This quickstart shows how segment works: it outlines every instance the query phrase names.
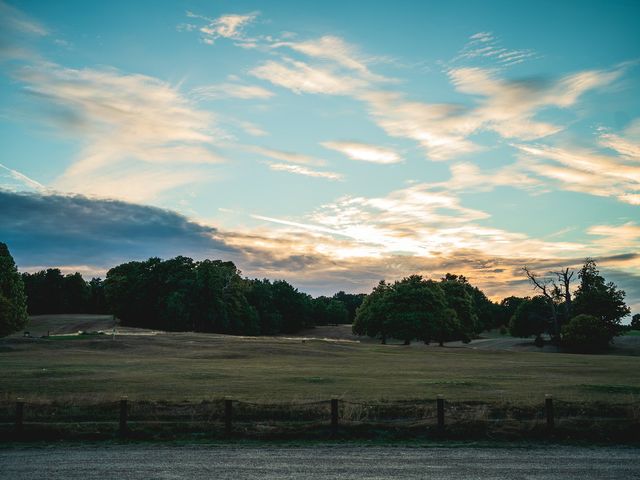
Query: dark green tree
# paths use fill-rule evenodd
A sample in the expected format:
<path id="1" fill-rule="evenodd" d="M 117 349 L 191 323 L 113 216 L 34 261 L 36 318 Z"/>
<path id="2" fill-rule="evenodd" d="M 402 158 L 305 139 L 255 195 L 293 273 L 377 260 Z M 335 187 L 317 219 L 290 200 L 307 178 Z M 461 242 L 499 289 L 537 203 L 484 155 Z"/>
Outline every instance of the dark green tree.
<path id="1" fill-rule="evenodd" d="M 343 323 L 348 323 L 352 324 L 355 318 L 356 313 L 357 309 L 362 303 L 367 294 L 349 294 L 342 291 L 340 291 L 333 295 L 333 299 L 337 300 L 343 303 L 348 313 L 347 320 Z"/>
<path id="2" fill-rule="evenodd" d="M 362 304 L 358 307 L 352 328 L 353 333 L 357 335 L 366 335 L 375 338 L 380 338 L 382 344 L 386 343 L 387 339 L 390 335 L 390 329 L 389 314 L 391 310 L 391 306 L 388 301 L 391 286 L 382 279 L 370 294 L 366 296 Z"/>
<path id="3" fill-rule="evenodd" d="M 509 331 L 512 336 L 526 338 L 531 336 L 535 336 L 537 345 L 541 343 L 541 335 L 549 329 L 552 321 L 548 304 L 548 299 L 541 295 L 530 299 L 526 299 L 520 303 L 510 321 L 509 326 Z"/>
<path id="4" fill-rule="evenodd" d="M 640 330 L 640 313 L 638 313 L 633 315 L 630 325 L 631 329 L 636 330 Z"/>
<path id="5" fill-rule="evenodd" d="M 0 337 L 2 337 L 22 329 L 28 322 L 26 298 L 23 282 L 12 257 L 6 244 L 0 242 Z"/>
<path id="6" fill-rule="evenodd" d="M 529 299 L 528 297 L 524 297 L 510 296 L 502 300 L 499 305 L 498 318 L 499 322 L 497 326 L 503 326 L 507 327 L 509 325 L 511 318 L 515 313 L 517 309 L 521 304 Z"/>
<path id="7" fill-rule="evenodd" d="M 381 338 L 383 344 L 390 337 L 401 339 L 408 345 L 415 338 L 429 343 L 432 339 L 441 342 L 454 338 L 461 326 L 455 319 L 455 311 L 448 307 L 443 290 L 437 282 L 426 280 L 418 275 L 413 275 L 389 285 L 382 280 L 365 299 L 357 312 L 353 328 L 355 334 Z"/>
<path id="8" fill-rule="evenodd" d="M 608 331 L 608 340 L 610 341 L 621 332 L 621 320 L 630 313 L 630 308 L 624 303 L 625 292 L 621 290 L 612 282 L 606 283 L 604 277 L 600 275 L 596 263 L 593 259 L 587 258 L 583 266 L 578 273 L 580 284 L 574 295 L 573 310 L 576 315 L 584 314 L 596 317 Z"/>
<path id="9" fill-rule="evenodd" d="M 596 353 L 604 351 L 608 346 L 610 342 L 610 334 L 606 325 L 599 318 L 589 315 L 581 314 L 574 317 L 562 327 L 562 344 L 567 350 L 578 353 Z"/>
<path id="10" fill-rule="evenodd" d="M 465 333 L 465 337 L 469 337 L 474 336 L 482 330 L 476 311 L 476 305 L 474 297 L 474 289 L 468 282 L 464 276 L 454 275 L 447 273 L 440 283 L 442 289 L 446 300 L 447 306 L 455 311 L 457 319 Z"/>
<path id="11" fill-rule="evenodd" d="M 314 325 L 344 324 L 348 323 L 348 312 L 343 302 L 335 299 L 324 296 L 320 296 L 312 300 L 312 318 Z"/>

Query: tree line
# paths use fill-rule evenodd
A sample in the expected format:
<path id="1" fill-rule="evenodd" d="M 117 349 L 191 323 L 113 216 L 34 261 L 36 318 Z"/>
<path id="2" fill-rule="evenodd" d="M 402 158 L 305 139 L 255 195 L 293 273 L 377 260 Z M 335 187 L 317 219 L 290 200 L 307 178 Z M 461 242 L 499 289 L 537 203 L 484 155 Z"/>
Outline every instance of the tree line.
<path id="1" fill-rule="evenodd" d="M 16 274 L 15 282 L 26 294 L 26 312 L 30 315 L 72 313 L 115 314 L 123 325 L 172 331 L 189 331 L 252 335 L 265 335 L 294 332 L 317 325 L 352 323 L 357 309 L 364 298 L 364 294 L 351 294 L 340 291 L 331 297 L 321 296 L 315 298 L 300 291 L 284 280 L 275 281 L 244 278 L 233 263 L 216 260 L 195 261 L 187 257 L 179 256 L 170 260 L 152 259 L 123 263 L 109 270 L 105 279 L 93 278 L 86 282 L 79 273 L 63 275 L 59 269 L 48 269 L 32 273 Z M 11 258 L 5 245 L 6 252 L 3 258 Z"/>
<path id="2" fill-rule="evenodd" d="M 491 302 L 477 287 L 472 286 L 464 276 L 447 274 L 437 282 L 415 274 L 391 284 L 381 281 L 366 298 L 357 312 L 353 326 L 353 333 L 379 338 L 383 344 L 390 337 L 402 340 L 407 344 L 414 340 L 440 343 L 455 340 L 469 341 L 483 331 L 497 327 L 515 337 L 535 337 L 535 344 L 541 348 L 544 344 L 543 334 L 551 343 L 571 351 L 590 353 L 605 350 L 615 337 L 629 328 L 622 325 L 622 319 L 631 312 L 624 300 L 626 293 L 611 282 L 606 282 L 593 259 L 588 258 L 576 275 L 580 282 L 574 292 L 571 283 L 576 273 L 568 268 L 551 273 L 551 277 L 540 277 L 525 266 L 522 271 L 539 294 L 532 297 L 509 296 L 498 303 Z M 640 315 L 634 315 L 630 328 L 640 328 Z"/>
<path id="3" fill-rule="evenodd" d="M 469 341 L 487 329 L 498 328 L 516 337 L 534 337 L 537 345 L 542 346 L 545 340 L 570 350 L 587 352 L 602 350 L 625 329 L 620 321 L 631 312 L 624 302 L 625 293 L 601 275 L 594 260 L 588 258 L 578 273 L 566 268 L 542 278 L 526 267 L 522 271 L 539 294 L 531 297 L 510 296 L 496 304 L 463 276 L 448 273 L 438 281 L 413 275 L 391 283 L 381 281 L 368 295 L 339 292 L 332 296 L 312 297 L 283 280 L 253 279 L 245 278 L 233 263 L 219 260 L 196 261 L 183 255 L 167 260 L 156 258 L 124 263 L 110 269 L 103 280 L 97 277 L 86 282 L 79 273 L 63 275 L 58 268 L 19 274 L 6 245 L 0 242 L 0 337 L 24 327 L 28 315 L 64 313 L 108 313 L 117 316 L 123 325 L 172 331 L 189 331 L 252 335 L 268 335 L 294 332 L 317 325 L 352 324 L 353 333 L 379 338 L 383 344 L 392 337 L 407 344 L 415 340 L 441 343 L 453 340 Z M 640 315 L 632 318 L 632 327 L 640 329 Z M 575 276 L 580 281 L 576 289 L 571 288 Z"/>

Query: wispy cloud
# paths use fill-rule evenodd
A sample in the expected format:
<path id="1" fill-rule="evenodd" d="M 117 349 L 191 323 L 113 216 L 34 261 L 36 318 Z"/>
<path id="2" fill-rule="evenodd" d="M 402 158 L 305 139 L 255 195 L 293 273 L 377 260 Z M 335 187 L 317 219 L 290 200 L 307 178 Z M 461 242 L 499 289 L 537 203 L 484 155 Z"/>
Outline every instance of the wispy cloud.
<path id="1" fill-rule="evenodd" d="M 216 18 L 211 18 L 187 11 L 187 17 L 205 22 L 205 24 L 200 26 L 189 24 L 182 24 L 181 28 L 190 31 L 196 28 L 201 34 L 201 38 L 204 43 L 212 45 L 217 40 L 221 38 L 231 39 L 237 41 L 250 41 L 245 37 L 244 32 L 245 28 L 250 24 L 254 22 L 259 13 L 255 12 L 244 14 L 226 14 Z"/>
<path id="2" fill-rule="evenodd" d="M 528 59 L 539 56 L 536 52 L 530 49 L 521 49 L 515 50 L 504 47 L 499 39 L 491 32 L 479 32 L 470 36 L 468 41 L 458 55 L 453 59 L 452 63 L 463 61 L 469 61 L 482 59 L 489 60 L 498 65 L 505 66 L 512 66 L 523 62 Z"/>
<path id="3" fill-rule="evenodd" d="M 612 251 L 624 252 L 625 251 L 634 251 L 640 243 L 640 225 L 632 222 L 628 222 L 621 225 L 593 225 L 586 230 L 588 234 L 600 237 L 596 240 L 596 244 L 600 246 L 602 250 L 608 253 Z M 638 262 L 638 266 L 640 269 L 640 262 Z"/>
<path id="4" fill-rule="evenodd" d="M 368 66 L 370 59 L 365 58 L 354 45 L 348 43 L 343 39 L 336 36 L 326 35 L 317 39 L 295 42 L 281 42 L 272 44 L 272 48 L 287 47 L 304 54 L 310 57 L 332 61 L 344 68 L 354 71 L 362 78 L 372 82 L 389 82 L 394 80 L 372 72 Z"/>
<path id="5" fill-rule="evenodd" d="M 245 148 L 254 153 L 270 158 L 281 161 L 297 164 L 317 166 L 322 166 L 326 164 L 324 160 L 304 154 L 257 146 L 250 146 Z"/>
<path id="6" fill-rule="evenodd" d="M 564 126 L 536 120 L 535 115 L 544 108 L 552 107 L 565 108 L 573 106 L 584 93 L 610 84 L 621 76 L 624 71 L 624 66 L 610 70 L 588 70 L 565 76 L 556 80 L 527 79 L 521 80 L 505 80 L 498 77 L 496 71 L 480 68 L 458 68 L 449 70 L 448 74 L 454 86 L 459 92 L 480 98 L 477 107 L 469 113 L 467 120 L 470 124 L 475 124 L 474 129 L 483 128 L 494 131 L 506 138 L 517 138 L 523 140 L 532 140 L 544 137 L 561 131 Z"/>
<path id="7" fill-rule="evenodd" d="M 367 82 L 355 76 L 344 75 L 329 67 L 315 66 L 296 60 L 286 58 L 281 61 L 268 61 L 250 71 L 253 76 L 270 82 L 275 85 L 281 86 L 299 94 L 306 93 L 336 95 L 350 95 L 367 86 Z"/>
<path id="8" fill-rule="evenodd" d="M 443 160 L 477 151 L 480 147 L 466 138 L 478 127 L 477 121 L 468 115 L 466 109 L 460 105 L 446 104 L 431 104 L 407 100 L 401 93 L 393 92 L 372 91 L 361 94 L 360 98 L 366 102 L 373 119 L 389 136 L 412 139 L 422 146 L 430 159 L 438 161 Z"/>
<path id="9" fill-rule="evenodd" d="M 591 150 L 573 146 L 569 148 L 554 147 L 543 145 L 529 145 L 518 144 L 513 145 L 520 150 L 524 160 L 521 164 L 523 168 L 541 177 L 553 180 L 559 188 L 600 196 L 613 197 L 623 202 L 635 205 L 640 205 L 640 166 L 637 162 L 629 163 L 625 158 L 606 155 Z"/>
<path id="10" fill-rule="evenodd" d="M 598 129 L 598 140 L 600 145 L 613 150 L 625 158 L 640 161 L 640 119 L 636 119 L 620 134 L 616 134 L 603 127 Z"/>
<path id="11" fill-rule="evenodd" d="M 39 22 L 34 19 L 29 17 L 17 9 L 0 0 L 0 25 L 4 28 L 13 30 L 21 33 L 40 37 L 49 35 L 49 32 L 47 28 Z"/>
<path id="12" fill-rule="evenodd" d="M 43 192 L 47 191 L 46 187 L 37 181 L 29 177 L 14 169 L 12 169 L 0 163 L 0 189 L 3 189 L 13 191 L 25 191 L 23 190 L 32 191 Z"/>
<path id="13" fill-rule="evenodd" d="M 350 141 L 327 141 L 320 144 L 326 148 L 331 149 L 339 152 L 351 159 L 356 160 L 384 164 L 391 164 L 403 161 L 399 154 L 390 148 L 358 142 Z"/>
<path id="14" fill-rule="evenodd" d="M 221 84 L 211 85 L 194 88 L 191 93 L 195 98 L 200 99 L 213 100 L 230 98 L 247 99 L 269 99 L 275 95 L 273 92 L 262 87 L 253 85 L 247 85 L 232 83 L 225 83 Z"/>
<path id="15" fill-rule="evenodd" d="M 276 171 L 281 171 L 311 177 L 322 178 L 334 181 L 339 181 L 344 179 L 343 175 L 335 172 L 315 170 L 299 165 L 276 163 L 269 163 L 269 168 Z"/>
<path id="16" fill-rule="evenodd" d="M 59 189 L 81 193 L 94 193 L 94 188 L 99 187 L 100 192 L 131 200 L 147 200 L 161 192 L 189 182 L 199 177 L 193 170 L 190 174 L 184 170 L 177 174 L 154 172 L 150 167 L 134 163 L 167 165 L 186 164 L 208 164 L 221 162 L 222 158 L 210 147 L 225 134 L 216 129 L 213 114 L 196 108 L 174 87 L 153 77 L 123 73 L 113 69 L 69 69 L 53 63 L 40 63 L 35 65 L 22 67 L 13 74 L 24 86 L 24 91 L 42 111 L 49 124 L 63 134 L 82 140 L 85 144 L 78 158 L 52 186 Z M 148 176 L 157 181 L 156 187 L 125 190 L 121 188 L 123 179 Z"/>

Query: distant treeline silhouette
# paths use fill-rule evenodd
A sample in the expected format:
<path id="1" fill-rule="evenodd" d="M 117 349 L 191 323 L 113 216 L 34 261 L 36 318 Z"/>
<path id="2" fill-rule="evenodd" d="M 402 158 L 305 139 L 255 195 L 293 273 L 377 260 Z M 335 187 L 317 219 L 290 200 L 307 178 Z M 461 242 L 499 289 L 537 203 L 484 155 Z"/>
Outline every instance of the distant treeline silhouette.
<path id="1" fill-rule="evenodd" d="M 59 269 L 49 269 L 33 273 L 23 273 L 22 278 L 27 296 L 27 308 L 30 315 L 65 313 L 105 313 L 117 315 L 123 325 L 172 331 L 190 331 L 253 335 L 266 335 L 280 333 L 291 333 L 317 325 L 352 323 L 357 309 L 366 295 L 338 292 L 332 297 L 321 296 L 315 298 L 300 291 L 284 280 L 275 281 L 243 278 L 234 263 L 217 260 L 194 261 L 190 258 L 179 256 L 168 260 L 153 258 L 121 264 L 109 270 L 105 279 L 94 278 L 86 282 L 79 273 L 63 275 Z"/>

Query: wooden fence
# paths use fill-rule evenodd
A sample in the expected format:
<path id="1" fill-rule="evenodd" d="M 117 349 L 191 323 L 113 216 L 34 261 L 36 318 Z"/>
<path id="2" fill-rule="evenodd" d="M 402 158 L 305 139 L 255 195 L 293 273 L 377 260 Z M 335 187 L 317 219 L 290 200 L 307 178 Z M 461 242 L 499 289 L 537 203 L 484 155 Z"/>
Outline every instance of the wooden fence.
<path id="1" fill-rule="evenodd" d="M 119 401 L 88 404 L 29 402 L 19 398 L 14 404 L 0 405 L 0 430 L 4 439 L 25 438 L 37 431 L 61 429 L 74 430 L 91 429 L 111 432 L 122 437 L 134 436 L 143 431 L 170 431 L 177 426 L 187 431 L 210 433 L 224 437 L 240 437 L 252 431 L 268 432 L 301 425 L 335 438 L 347 433 L 349 429 L 371 426 L 399 431 L 426 432 L 430 435 L 446 434 L 454 430 L 463 431 L 471 425 L 507 426 L 552 435 L 564 425 L 579 422 L 597 429 L 597 423 L 610 425 L 614 423 L 625 430 L 640 432 L 640 407 L 637 403 L 620 405 L 584 404 L 559 401 L 548 395 L 537 405 L 495 405 L 478 402 L 448 402 L 442 395 L 433 400 L 419 400 L 388 402 L 373 402 L 353 401 L 343 398 L 306 402 L 272 403 L 255 403 L 229 398 L 196 403 L 132 401 L 123 396 Z"/>

